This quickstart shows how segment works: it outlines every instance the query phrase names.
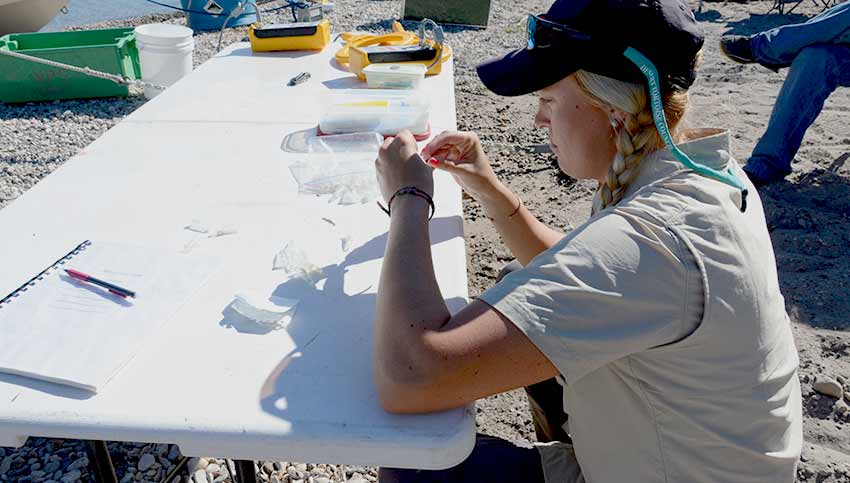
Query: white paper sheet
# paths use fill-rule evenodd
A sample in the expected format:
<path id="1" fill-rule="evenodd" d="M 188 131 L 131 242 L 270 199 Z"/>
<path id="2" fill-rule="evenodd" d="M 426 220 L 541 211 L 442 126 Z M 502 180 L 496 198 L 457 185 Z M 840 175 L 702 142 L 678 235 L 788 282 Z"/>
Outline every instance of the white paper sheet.
<path id="1" fill-rule="evenodd" d="M 128 362 L 147 338 L 155 336 L 159 328 L 202 286 L 218 264 L 209 258 L 166 252 L 135 245 L 94 241 L 91 245 L 46 274 L 8 303 L 0 305 L 0 371 L 69 385 L 96 392 Z M 64 272 L 64 268 L 72 268 L 136 292 L 136 298 L 123 299 L 107 292 L 100 287 L 73 279 Z M 54 260 L 46 260 L 45 265 L 51 264 Z M 33 274 L 22 274 L 23 279 Z"/>

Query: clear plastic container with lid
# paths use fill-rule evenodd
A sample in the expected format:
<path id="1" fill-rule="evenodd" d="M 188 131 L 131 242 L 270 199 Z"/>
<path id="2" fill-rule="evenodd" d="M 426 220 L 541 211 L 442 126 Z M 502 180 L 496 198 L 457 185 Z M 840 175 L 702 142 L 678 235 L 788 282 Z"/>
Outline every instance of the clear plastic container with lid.
<path id="1" fill-rule="evenodd" d="M 427 98 L 415 91 L 359 89 L 344 90 L 333 97 L 325 107 L 319 125 L 319 134 L 342 134 L 369 131 L 374 131 L 386 136 L 394 135 L 405 129 L 409 130 L 420 140 L 426 139 L 430 134 L 430 104 Z"/>
<path id="2" fill-rule="evenodd" d="M 423 64 L 402 64 L 392 63 L 382 64 L 371 64 L 363 69 L 367 82 L 369 88 L 386 89 L 414 89 L 418 88 L 428 68 Z"/>

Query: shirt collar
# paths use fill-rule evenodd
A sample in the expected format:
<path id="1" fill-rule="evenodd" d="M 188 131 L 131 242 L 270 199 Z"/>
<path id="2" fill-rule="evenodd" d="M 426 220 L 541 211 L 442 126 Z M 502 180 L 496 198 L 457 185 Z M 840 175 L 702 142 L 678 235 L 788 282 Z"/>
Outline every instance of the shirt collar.
<path id="1" fill-rule="evenodd" d="M 731 159 L 730 148 L 730 134 L 728 130 L 714 129 L 696 129 L 685 131 L 686 142 L 676 145 L 695 162 L 716 170 L 725 171 Z M 649 155 L 642 161 L 638 173 L 627 189 L 624 198 L 633 194 L 642 187 L 680 171 L 688 170 L 675 156 L 669 148 L 664 148 Z"/>

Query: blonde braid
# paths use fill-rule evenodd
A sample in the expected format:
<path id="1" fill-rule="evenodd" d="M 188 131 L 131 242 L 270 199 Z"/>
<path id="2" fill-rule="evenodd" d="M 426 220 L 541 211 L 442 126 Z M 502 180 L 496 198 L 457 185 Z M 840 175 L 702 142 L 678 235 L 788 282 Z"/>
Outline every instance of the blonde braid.
<path id="1" fill-rule="evenodd" d="M 608 172 L 605 182 L 599 185 L 593 201 L 593 210 L 594 214 L 621 201 L 627 190 L 629 185 L 639 171 L 641 163 L 649 154 L 665 146 L 655 126 L 646 85 L 628 83 L 585 71 L 580 70 L 575 73 L 575 78 L 580 88 L 598 108 L 626 113 L 623 122 L 611 120 L 615 133 L 615 142 L 617 154 Z M 675 91 L 665 94 L 663 101 L 665 113 L 669 127 L 674 133 L 685 113 L 688 102 L 688 91 Z"/>
<path id="2" fill-rule="evenodd" d="M 631 182 L 639 170 L 641 161 L 650 153 L 657 150 L 661 141 L 656 130 L 651 112 L 645 105 L 638 115 L 628 114 L 623 125 L 615 127 L 615 142 L 618 152 L 608 172 L 605 183 L 600 183 L 594 200 L 594 213 L 607 207 L 615 205 L 623 198 Z"/>

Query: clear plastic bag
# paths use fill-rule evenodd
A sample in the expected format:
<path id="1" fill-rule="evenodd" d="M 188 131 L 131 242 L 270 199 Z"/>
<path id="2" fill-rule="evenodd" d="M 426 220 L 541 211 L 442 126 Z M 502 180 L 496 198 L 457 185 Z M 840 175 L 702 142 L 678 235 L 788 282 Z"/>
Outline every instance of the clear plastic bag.
<path id="1" fill-rule="evenodd" d="M 376 155 L 361 154 L 345 156 L 329 155 L 320 155 L 312 156 L 306 160 L 293 163 L 289 168 L 298 185 L 300 193 L 316 195 L 330 195 L 329 203 L 336 203 L 342 205 L 348 205 L 371 202 L 376 199 L 379 195 L 374 165 Z"/>
<path id="2" fill-rule="evenodd" d="M 383 143 L 383 136 L 376 132 L 373 131 L 369 132 L 358 132 L 345 134 L 318 136 L 308 138 L 306 144 L 308 153 L 313 153 L 334 154 L 343 155 L 347 153 L 368 153 L 376 156 Z"/>

